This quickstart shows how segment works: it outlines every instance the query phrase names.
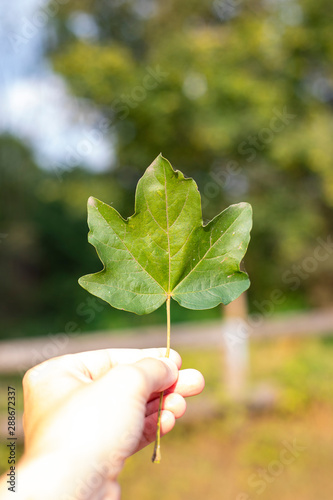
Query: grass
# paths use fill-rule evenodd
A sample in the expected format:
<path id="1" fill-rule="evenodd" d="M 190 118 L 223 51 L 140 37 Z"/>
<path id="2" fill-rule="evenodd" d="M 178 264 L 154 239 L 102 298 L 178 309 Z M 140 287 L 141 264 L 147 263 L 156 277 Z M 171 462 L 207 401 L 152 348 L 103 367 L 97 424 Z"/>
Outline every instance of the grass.
<path id="1" fill-rule="evenodd" d="M 181 352 L 183 359 L 183 367 L 196 367 L 204 373 L 206 385 L 203 395 L 189 402 L 188 415 L 193 414 L 198 404 L 213 400 L 221 410 L 221 416 L 213 418 L 203 417 L 192 422 L 188 420 L 178 421 L 173 431 L 162 439 L 162 464 L 156 465 L 151 463 L 151 446 L 130 458 L 120 478 L 124 499 L 165 500 L 200 500 L 204 498 L 230 500 L 312 500 L 316 499 L 329 500 L 333 499 L 333 387 L 333 342 L 331 338 L 323 339 L 314 338 L 301 340 L 285 339 L 252 343 L 250 350 L 251 369 L 246 396 L 250 399 L 262 384 L 277 397 L 273 408 L 262 411 L 250 410 L 241 405 L 231 404 L 223 388 L 224 360 L 222 353 L 217 350 L 199 352 L 194 350 Z M 1 376 L 0 381 L 0 418 L 5 413 L 7 384 L 14 385 L 17 389 L 18 407 L 22 409 L 22 394 L 19 388 L 20 380 L 13 376 Z M 3 442 L 0 447 L 0 472 L 6 470 L 7 450 Z M 294 457 L 287 449 L 294 446 Z"/>
<path id="2" fill-rule="evenodd" d="M 230 404 L 221 384 L 223 373 L 223 356 L 218 351 L 206 352 L 189 351 L 182 353 L 184 367 L 195 366 L 204 373 L 207 383 L 203 397 L 212 397 L 227 409 L 222 418 L 204 420 L 193 423 L 179 421 L 173 431 L 162 439 L 162 463 L 157 466 L 150 463 L 151 449 L 146 449 L 129 459 L 120 479 L 124 499 L 167 500 L 201 500 L 205 498 L 212 500 L 312 500 L 316 499 L 331 500 L 333 496 L 332 470 L 333 465 L 333 343 L 330 339 L 284 340 L 253 342 L 250 353 L 251 367 L 248 390 L 248 395 L 253 394 L 263 382 L 275 392 L 277 398 L 274 408 L 268 411 L 255 412 Z M 294 446 L 294 458 L 286 449 Z M 192 412 L 189 404 L 188 413 Z"/>

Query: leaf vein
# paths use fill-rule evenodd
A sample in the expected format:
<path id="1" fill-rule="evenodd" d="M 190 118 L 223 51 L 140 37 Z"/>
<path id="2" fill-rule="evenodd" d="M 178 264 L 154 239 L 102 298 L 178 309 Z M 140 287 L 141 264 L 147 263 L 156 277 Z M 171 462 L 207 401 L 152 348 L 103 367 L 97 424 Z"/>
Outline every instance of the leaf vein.
<path id="1" fill-rule="evenodd" d="M 188 200 L 190 188 L 190 187 L 189 185 L 187 192 L 186 198 L 182 208 L 174 221 L 171 225 L 169 229 L 171 229 L 174 225 L 180 216 L 183 211 Z"/>
<path id="2" fill-rule="evenodd" d="M 123 244 L 127 250 L 130 255 L 131 255 L 133 259 L 154 282 L 163 290 L 162 286 L 158 283 L 140 263 L 135 257 L 129 249 L 125 243 L 114 229 L 112 226 L 110 226 L 104 216 L 97 210 L 97 212 L 103 219 L 117 236 L 119 239 Z M 98 241 L 100 241 L 100 243 L 112 248 L 112 246 L 102 242 L 96 238 L 94 238 Z"/>
<path id="3" fill-rule="evenodd" d="M 105 288 L 103 287 L 112 288 L 123 291 L 139 295 L 165 295 L 161 293 L 143 292 L 139 292 L 123 288 L 117 287 L 113 285 L 106 284 L 104 283 L 100 285 L 95 282 L 96 281 L 80 280 L 84 283 L 92 283 L 96 284 L 96 288 L 101 289 Z"/>
<path id="4" fill-rule="evenodd" d="M 230 284 L 239 282 L 239 280 L 235 279 L 237 280 L 229 281 L 226 283 L 219 284 L 205 289 L 203 289 L 192 291 L 182 292 L 178 292 L 174 295 L 182 295 L 194 293 L 198 293 L 208 291 L 208 292 L 213 289 L 220 287 L 225 287 L 230 285 Z"/>
<path id="5" fill-rule="evenodd" d="M 165 193 L 166 213 L 167 232 L 168 252 L 169 269 L 168 288 L 168 293 L 170 293 L 171 277 L 171 258 L 170 243 L 169 222 L 168 206 L 167 185 L 167 180 L 165 168 L 165 164 L 164 167 L 164 173 L 165 181 L 164 185 Z"/>
<path id="6" fill-rule="evenodd" d="M 224 233 L 220 235 L 218 239 L 215 241 L 213 245 L 209 247 L 209 248 L 204 255 L 198 262 L 190 272 L 179 282 L 173 291 L 174 292 L 181 284 L 181 283 L 189 277 L 200 263 L 204 260 L 206 256 L 213 247 L 225 236 L 235 223 L 238 219 L 242 213 L 241 211 L 237 216 L 232 223 Z"/>
<path id="7" fill-rule="evenodd" d="M 196 228 L 197 230 L 197 227 L 193 227 L 188 236 L 184 242 L 181 246 L 177 251 L 176 253 L 171 256 L 173 258 L 181 251 L 188 241 L 191 235 Z"/>
<path id="8" fill-rule="evenodd" d="M 148 202 L 146 198 L 145 193 L 143 193 L 144 195 L 144 197 L 147 209 L 152 218 L 159 228 L 166 233 L 167 232 L 158 222 L 153 215 L 148 204 Z"/>

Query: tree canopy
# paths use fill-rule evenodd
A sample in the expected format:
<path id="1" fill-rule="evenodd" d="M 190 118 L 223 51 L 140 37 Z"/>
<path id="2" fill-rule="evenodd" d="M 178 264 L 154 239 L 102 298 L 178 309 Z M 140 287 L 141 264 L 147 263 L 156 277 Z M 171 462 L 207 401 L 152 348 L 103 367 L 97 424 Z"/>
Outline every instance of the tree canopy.
<path id="1" fill-rule="evenodd" d="M 7 291 L 3 309 L 11 311 L 18 303 L 22 312 L 44 320 L 43 333 L 51 316 L 55 314 L 52 330 L 61 330 L 68 317 L 78 320 L 75 308 L 86 296 L 75 280 L 88 268 L 97 271 L 94 252 L 86 242 L 86 199 L 91 195 L 107 201 L 126 217 L 131 215 L 136 182 L 160 151 L 186 175 L 195 179 L 202 194 L 203 216 L 206 221 L 231 203 L 248 202 L 254 207 L 254 227 L 245 265 L 251 279 L 250 304 L 267 297 L 273 289 L 280 288 L 289 299 L 288 306 L 323 305 L 332 300 L 333 267 L 331 258 L 322 259 L 311 272 L 301 271 L 304 259 L 313 257 L 319 237 L 325 242 L 333 230 L 332 108 L 333 98 L 332 64 L 333 46 L 331 5 L 328 0 L 268 0 L 264 2 L 231 0 L 198 1 L 117 0 L 113 1 L 73 0 L 60 5 L 57 14 L 49 18 L 48 57 L 53 67 L 66 81 L 72 94 L 85 105 L 95 107 L 103 117 L 92 127 L 91 136 L 97 140 L 101 134 L 112 142 L 115 160 L 106 174 L 92 174 L 70 166 L 62 172 L 62 180 L 37 168 L 29 151 L 10 137 L 2 137 L 0 162 L 3 189 L 7 196 L 1 215 L 1 234 L 18 234 L 17 247 L 4 238 L 0 250 L 11 263 L 8 268 L 2 261 L 3 282 Z M 17 293 L 8 273 L 11 265 L 26 284 Z M 84 328 L 106 326 L 108 314 L 101 313 L 99 320 L 84 324 Z M 299 286 L 292 286 L 290 277 L 299 276 Z M 116 325 L 116 312 L 110 313 Z"/>
<path id="2" fill-rule="evenodd" d="M 280 280 L 281 273 L 313 251 L 317 236 L 330 234 L 332 227 L 333 185 L 332 152 L 332 113 L 333 91 L 331 58 L 333 51 L 331 28 L 330 3 L 326 0 L 256 2 L 187 0 L 181 3 L 171 0 L 164 2 L 142 1 L 95 2 L 72 2 L 62 9 L 58 22 L 58 40 L 51 49 L 54 68 L 65 77 L 75 95 L 93 102 L 111 121 L 107 131 L 114 140 L 116 153 L 115 172 L 129 179 L 128 188 L 132 190 L 139 174 L 160 151 L 188 175 L 195 177 L 203 194 L 204 214 L 207 218 L 231 201 L 250 201 L 254 208 L 253 244 L 250 248 L 246 266 L 255 277 L 253 288 L 260 290 Z M 97 28 L 93 38 L 76 37 L 70 30 L 68 20 L 78 15 L 79 10 L 91 16 Z M 324 264 L 316 275 L 330 271 L 330 266 Z"/>

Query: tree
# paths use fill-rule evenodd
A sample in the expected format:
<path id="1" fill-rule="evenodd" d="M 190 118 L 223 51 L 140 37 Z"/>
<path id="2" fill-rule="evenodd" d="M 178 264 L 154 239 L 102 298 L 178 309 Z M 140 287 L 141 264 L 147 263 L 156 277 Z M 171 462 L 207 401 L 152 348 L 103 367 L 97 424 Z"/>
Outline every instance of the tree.
<path id="1" fill-rule="evenodd" d="M 249 201 L 254 207 L 253 241 L 246 261 L 247 269 L 253 277 L 251 292 L 258 297 L 278 284 L 286 293 L 294 292 L 281 276 L 307 256 L 311 256 L 316 245 L 316 237 L 329 234 L 332 229 L 333 184 L 331 129 L 332 125 L 332 76 L 329 63 L 332 48 L 330 6 L 328 0 L 259 3 L 254 0 L 243 4 L 235 0 L 214 2 L 190 0 L 181 3 L 170 0 L 166 2 L 142 1 L 95 2 L 86 0 L 63 6 L 57 19 L 58 41 L 50 47 L 50 56 L 56 69 L 66 78 L 74 94 L 91 102 L 101 110 L 110 122 L 104 133 L 110 134 L 115 144 L 116 158 L 113 177 L 124 180 L 129 191 L 133 192 L 135 183 L 147 164 L 161 151 L 178 167 L 188 175 L 195 177 L 204 196 L 205 215 L 208 219 L 219 209 L 234 201 Z M 327 259 L 301 283 L 299 290 L 307 290 L 308 298 L 325 275 L 327 296 L 333 276 L 332 266 Z M 87 13 L 97 28 L 93 38 L 74 36 L 69 23 L 79 18 L 78 10 Z"/>
<path id="2" fill-rule="evenodd" d="M 87 244 L 86 201 L 91 189 L 101 198 L 115 202 L 121 207 L 123 198 L 121 186 L 112 183 L 112 189 L 108 180 L 109 174 L 101 174 L 97 176 L 78 168 L 64 173 L 61 180 L 55 173 L 39 169 L 35 163 L 31 151 L 19 141 L 9 136 L 0 136 L 1 201 L 0 224 L 0 266 L 2 295 L 0 305 L 0 311 L 2 322 L 0 337 L 33 335 L 64 332 L 66 328 L 72 332 L 109 326 L 110 322 L 117 323 L 118 315 L 111 315 L 99 304 L 86 302 L 86 295 L 77 284 L 77 280 L 87 267 L 96 268 L 95 253 Z M 127 317 L 121 320 L 125 325 Z"/>

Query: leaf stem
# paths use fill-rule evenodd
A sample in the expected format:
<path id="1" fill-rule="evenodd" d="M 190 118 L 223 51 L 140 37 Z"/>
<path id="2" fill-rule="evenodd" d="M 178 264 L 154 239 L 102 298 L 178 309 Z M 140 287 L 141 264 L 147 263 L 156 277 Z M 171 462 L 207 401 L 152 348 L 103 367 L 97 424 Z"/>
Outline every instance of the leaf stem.
<path id="1" fill-rule="evenodd" d="M 170 339 L 171 325 L 170 306 L 171 296 L 169 293 L 166 301 L 167 317 L 167 342 L 166 357 L 169 358 L 170 352 Z"/>
<path id="2" fill-rule="evenodd" d="M 158 412 L 157 424 L 156 437 L 153 455 L 152 460 L 153 463 L 160 463 L 161 459 L 160 443 L 161 437 L 161 415 L 163 400 L 163 392 L 161 392 L 160 396 Z M 167 320 L 167 340 L 166 357 L 169 358 L 170 352 L 170 339 L 171 335 L 170 334 L 171 330 L 170 303 L 171 297 L 169 293 L 166 300 Z"/>

